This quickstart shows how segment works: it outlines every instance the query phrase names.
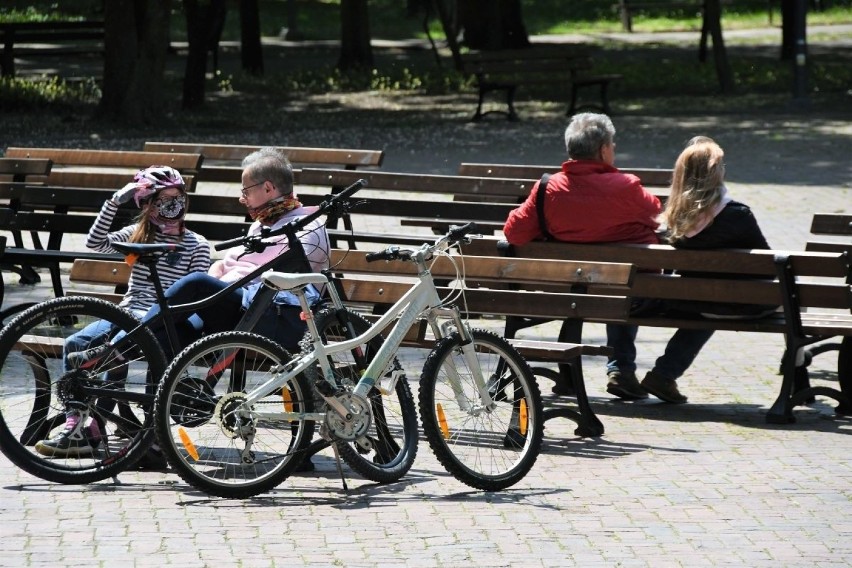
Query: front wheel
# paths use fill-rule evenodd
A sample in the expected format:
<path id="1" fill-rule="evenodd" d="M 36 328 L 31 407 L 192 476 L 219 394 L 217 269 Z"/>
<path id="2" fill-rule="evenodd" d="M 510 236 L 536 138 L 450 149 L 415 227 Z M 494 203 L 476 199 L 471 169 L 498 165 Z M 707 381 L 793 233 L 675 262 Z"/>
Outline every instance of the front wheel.
<path id="1" fill-rule="evenodd" d="M 439 341 L 428 357 L 421 376 L 419 398 L 421 419 L 426 436 L 433 451 L 440 462 L 455 478 L 472 487 L 488 491 L 502 490 L 520 481 L 534 465 L 539 453 L 543 436 L 543 409 L 540 392 L 527 363 L 505 339 L 485 330 L 472 329 L 474 356 L 481 369 L 491 404 L 484 404 L 471 369 L 463 352 L 463 341 L 457 332 Z"/>
<path id="2" fill-rule="evenodd" d="M 212 495 L 228 498 L 245 498 L 271 490 L 292 473 L 304 458 L 314 431 L 314 423 L 306 414 L 313 411 L 311 389 L 302 375 L 293 376 L 284 384 L 252 403 L 247 403 L 247 394 L 276 377 L 290 358 L 286 350 L 266 337 L 244 332 L 224 332 L 211 335 L 192 344 L 183 350 L 166 370 L 155 399 L 155 423 L 158 440 L 169 463 L 183 480 L 195 487 Z"/>

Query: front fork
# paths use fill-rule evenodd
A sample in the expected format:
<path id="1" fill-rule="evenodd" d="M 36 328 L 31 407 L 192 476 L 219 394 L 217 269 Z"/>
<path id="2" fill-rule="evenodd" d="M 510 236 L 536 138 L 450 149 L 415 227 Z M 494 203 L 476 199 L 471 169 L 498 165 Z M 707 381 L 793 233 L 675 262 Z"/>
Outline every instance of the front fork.
<path id="1" fill-rule="evenodd" d="M 467 322 L 462 317 L 457 306 L 432 310 L 427 317 L 436 339 L 446 337 L 455 332 L 459 334 L 461 352 L 470 371 L 480 399 L 480 405 L 471 406 L 471 402 L 464 394 L 461 377 L 451 357 L 446 360 L 446 368 L 455 397 L 460 409 L 471 414 L 483 410 L 488 412 L 494 409 L 495 403 L 489 391 L 488 379 L 484 377 L 476 351 L 472 333 Z M 448 319 L 442 324 L 438 324 L 438 318 Z"/>

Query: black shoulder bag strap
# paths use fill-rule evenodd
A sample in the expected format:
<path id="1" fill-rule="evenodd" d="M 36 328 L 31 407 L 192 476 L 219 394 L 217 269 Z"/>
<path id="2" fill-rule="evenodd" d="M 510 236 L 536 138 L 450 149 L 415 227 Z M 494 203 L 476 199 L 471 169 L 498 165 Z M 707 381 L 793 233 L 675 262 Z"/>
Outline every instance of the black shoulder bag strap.
<path id="1" fill-rule="evenodd" d="M 536 199 L 536 209 L 539 222 L 540 230 L 546 241 L 554 240 L 553 236 L 548 231 L 544 213 L 545 196 L 550 176 L 551 175 L 546 173 L 542 177 L 537 190 Z"/>

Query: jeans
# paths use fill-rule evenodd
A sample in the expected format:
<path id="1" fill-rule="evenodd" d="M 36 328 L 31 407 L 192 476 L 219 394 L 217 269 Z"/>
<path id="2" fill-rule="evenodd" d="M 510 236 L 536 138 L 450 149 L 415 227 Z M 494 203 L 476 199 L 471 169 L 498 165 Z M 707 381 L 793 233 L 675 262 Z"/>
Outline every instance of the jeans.
<path id="1" fill-rule="evenodd" d="M 203 329 L 204 333 L 209 334 L 224 331 L 233 330 L 242 315 L 242 289 L 238 288 L 207 307 L 200 309 L 195 313 L 186 312 L 173 315 L 181 344 L 175 352 L 190 342 L 186 339 L 191 336 L 193 330 L 197 332 Z M 179 279 L 164 292 L 169 305 L 184 304 L 202 300 L 227 287 L 229 283 L 201 272 L 194 272 Z M 173 356 L 165 332 L 165 328 L 162 324 L 151 328 L 160 342 L 168 356 Z M 160 307 L 155 303 L 142 318 L 142 322 L 147 322 L 161 312 Z"/>
<path id="2" fill-rule="evenodd" d="M 701 349 L 713 335 L 714 330 L 678 329 L 668 342 L 664 354 L 657 358 L 653 371 L 658 374 L 670 380 L 676 380 L 684 374 L 697 356 Z M 610 324 L 606 326 L 607 338 L 607 345 L 614 349 L 614 354 L 607 362 L 607 372 L 618 370 L 624 373 L 635 373 L 636 367 L 635 361 L 636 355 L 635 341 L 639 326 Z"/>
<path id="3" fill-rule="evenodd" d="M 111 323 L 105 320 L 98 320 L 89 324 L 79 331 L 66 338 L 63 348 L 63 367 L 66 372 L 71 370 L 67 363 L 67 354 L 82 351 L 105 343 L 109 338 L 113 331 L 113 327 Z M 144 316 L 144 311 L 140 310 L 131 310 L 137 318 Z"/>

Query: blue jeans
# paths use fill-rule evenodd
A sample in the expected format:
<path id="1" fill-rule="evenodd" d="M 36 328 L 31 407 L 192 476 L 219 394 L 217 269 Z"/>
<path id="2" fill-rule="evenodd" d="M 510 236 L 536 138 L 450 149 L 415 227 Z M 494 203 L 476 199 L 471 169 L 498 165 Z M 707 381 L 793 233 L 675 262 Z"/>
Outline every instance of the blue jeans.
<path id="1" fill-rule="evenodd" d="M 196 313 L 186 312 L 174 315 L 174 320 L 179 332 L 180 345 L 175 352 L 180 350 L 192 335 L 190 327 L 197 332 L 203 330 L 205 334 L 233 330 L 242 315 L 242 288 L 238 288 L 205 308 L 199 309 Z M 229 283 L 201 272 L 194 272 L 179 279 L 164 292 L 169 305 L 190 303 L 204 299 L 227 287 Z M 163 324 L 151 328 L 160 342 L 168 356 L 172 356 Z M 161 312 L 160 307 L 155 303 L 142 318 L 142 322 L 147 322 Z"/>
<path id="2" fill-rule="evenodd" d="M 654 368 L 654 372 L 671 380 L 676 380 L 684 374 L 697 356 L 701 349 L 712 336 L 715 331 L 711 330 L 678 329 L 668 342 L 664 354 L 657 358 Z M 634 373 L 636 369 L 635 359 L 636 355 L 635 341 L 639 326 L 610 324 L 606 326 L 607 338 L 607 345 L 614 349 L 614 353 L 607 363 L 607 371 L 619 370 L 623 373 Z"/>
<path id="3" fill-rule="evenodd" d="M 67 354 L 82 351 L 105 343 L 114 330 L 112 324 L 105 320 L 98 320 L 89 324 L 79 331 L 66 338 L 63 348 L 63 367 L 66 372 L 71 370 L 67 363 Z M 141 310 L 131 310 L 134 315 L 141 318 L 145 312 Z"/>

